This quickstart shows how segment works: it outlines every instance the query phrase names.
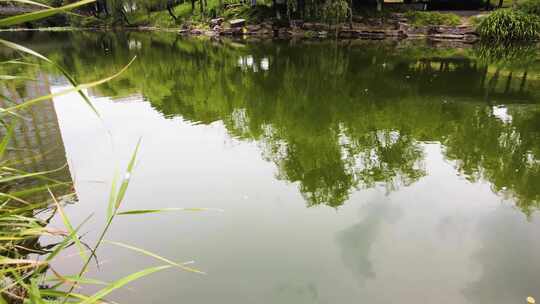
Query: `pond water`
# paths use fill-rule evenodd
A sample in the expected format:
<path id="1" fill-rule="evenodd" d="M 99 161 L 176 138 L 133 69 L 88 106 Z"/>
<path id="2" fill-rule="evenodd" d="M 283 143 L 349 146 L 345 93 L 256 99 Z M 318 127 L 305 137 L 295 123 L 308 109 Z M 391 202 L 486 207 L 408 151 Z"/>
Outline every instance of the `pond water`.
<path id="1" fill-rule="evenodd" d="M 100 114 L 98 118 L 76 93 L 54 98 L 53 102 L 36 106 L 32 119 L 35 128 L 22 135 L 37 147 L 46 138 L 51 168 L 68 162 L 65 178 L 73 181 L 79 201 L 66 209 L 76 224 L 94 212 L 91 222 L 83 229 L 89 242 L 103 224 L 110 186 L 116 168 L 124 169 L 139 138 L 143 141 L 123 209 L 190 207 L 220 208 L 225 212 L 170 213 L 119 217 L 107 239 L 136 245 L 176 261 L 197 261 L 194 266 L 208 273 L 201 275 L 170 270 L 148 277 L 113 295 L 110 299 L 124 303 L 474 303 L 525 303 L 526 296 L 540 297 L 540 199 L 540 66 L 537 49 L 525 47 L 515 50 L 429 46 L 419 42 L 371 42 L 217 41 L 184 39 L 171 33 L 30 33 L 6 36 L 56 60 L 83 83 L 114 74 L 137 55 L 135 62 L 120 78 L 86 91 Z M 89 276 L 109 281 L 160 262 L 108 244 L 99 253 L 101 268 L 93 266 Z M 40 92 L 58 92 L 70 87 L 67 81 L 54 70 L 45 68 L 35 71 L 41 81 L 1 87 L 4 96 L 36 96 Z M 64 256 L 56 269 L 70 273 L 77 272 L 78 256 Z"/>

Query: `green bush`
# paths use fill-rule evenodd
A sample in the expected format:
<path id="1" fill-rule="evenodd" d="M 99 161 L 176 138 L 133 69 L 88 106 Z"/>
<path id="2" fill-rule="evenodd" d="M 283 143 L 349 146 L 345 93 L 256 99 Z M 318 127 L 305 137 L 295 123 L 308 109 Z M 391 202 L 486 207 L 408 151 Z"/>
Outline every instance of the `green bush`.
<path id="1" fill-rule="evenodd" d="M 455 26 L 461 24 L 461 18 L 454 14 L 448 13 L 448 14 L 436 12 L 413 11 L 409 11 L 405 13 L 405 15 L 413 26 L 443 25 Z"/>
<path id="2" fill-rule="evenodd" d="M 524 41 L 537 39 L 540 35 L 540 17 L 522 12 L 517 10 L 505 9 L 501 9 L 492 13 L 481 21 L 476 30 L 484 40 L 489 40 L 501 42 L 506 41 Z"/>
<path id="3" fill-rule="evenodd" d="M 523 12 L 529 14 L 540 16 L 540 0 L 526 0 L 518 4 L 518 9 Z"/>
<path id="4" fill-rule="evenodd" d="M 344 21 L 349 11 L 349 6 L 347 1 L 341 0 L 327 0 L 324 4 L 322 8 L 322 14 L 325 20 L 329 22 L 335 23 L 339 23 L 340 21 Z"/>

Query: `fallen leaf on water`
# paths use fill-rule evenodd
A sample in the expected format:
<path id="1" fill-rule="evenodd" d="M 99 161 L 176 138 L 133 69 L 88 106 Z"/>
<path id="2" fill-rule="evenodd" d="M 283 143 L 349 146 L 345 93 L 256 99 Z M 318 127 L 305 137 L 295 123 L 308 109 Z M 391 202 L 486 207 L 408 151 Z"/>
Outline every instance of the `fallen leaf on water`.
<path id="1" fill-rule="evenodd" d="M 530 295 L 527 299 L 527 302 L 530 304 L 535 304 L 535 299 L 532 297 Z"/>

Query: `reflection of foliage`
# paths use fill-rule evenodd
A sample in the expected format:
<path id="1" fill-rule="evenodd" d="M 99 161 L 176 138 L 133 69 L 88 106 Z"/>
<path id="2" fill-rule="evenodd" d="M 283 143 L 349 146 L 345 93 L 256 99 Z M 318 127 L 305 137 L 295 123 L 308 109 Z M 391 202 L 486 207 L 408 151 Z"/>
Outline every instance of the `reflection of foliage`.
<path id="1" fill-rule="evenodd" d="M 383 130 L 375 132 L 366 133 L 364 137 L 365 141 L 358 146 L 363 150 L 359 155 L 361 166 L 359 173 L 361 180 L 366 186 L 371 187 L 378 182 L 383 182 L 391 189 L 400 184 L 409 185 L 413 183 L 425 174 L 424 170 L 419 162 L 423 155 L 423 151 L 415 141 L 408 136 L 405 136 L 394 131 L 390 132 Z"/>
<path id="2" fill-rule="evenodd" d="M 538 141 L 540 137 L 540 129 L 538 123 L 540 119 L 540 112 L 535 108 L 511 108 L 512 123 L 502 121 L 493 116 L 491 110 L 481 109 L 475 111 L 463 119 L 457 127 L 456 133 L 452 136 L 448 136 L 444 143 L 447 148 L 447 157 L 458 160 L 458 168 L 473 180 L 484 178 L 491 182 L 495 191 L 511 194 L 517 198 L 518 204 L 527 214 L 532 208 L 539 207 L 540 197 L 540 190 L 537 186 L 540 182 L 540 162 L 538 156 L 540 152 Z M 467 137 L 461 136 L 459 132 L 466 132 Z"/>
<path id="3" fill-rule="evenodd" d="M 108 83 L 97 94 L 123 96 L 139 92 L 159 111 L 166 116 L 181 115 L 184 119 L 205 124 L 221 120 L 233 137 L 260 141 L 265 158 L 275 163 L 278 168 L 278 178 L 297 183 L 309 205 L 326 204 L 337 207 L 347 200 L 352 189 L 372 187 L 382 183 L 389 190 L 414 183 L 425 174 L 421 141 L 438 141 L 444 145 L 447 158 L 454 160 L 459 171 L 473 180 L 484 179 L 492 183 L 494 190 L 511 194 L 527 212 L 540 202 L 539 191 L 533 186 L 539 180 L 540 137 L 537 125 L 540 120 L 537 106 L 522 106 L 540 101 L 537 52 L 530 50 L 531 58 L 526 66 L 513 64 L 514 55 L 508 57 L 504 65 L 488 66 L 472 52 L 465 50 L 439 50 L 382 43 L 357 42 L 351 45 L 341 46 L 326 42 L 309 45 L 299 45 L 276 42 L 253 45 L 222 41 L 192 41 L 179 39 L 177 35 L 128 33 L 112 34 L 71 34 L 74 43 L 64 44 L 62 48 L 50 52 L 81 77 L 99 78 L 124 64 L 127 59 L 138 54 L 138 61 L 127 71 L 122 80 Z M 511 121 L 503 121 L 493 114 L 493 106 L 506 104 Z"/>
<path id="4" fill-rule="evenodd" d="M 491 44 L 479 43 L 474 46 L 473 51 L 473 55 L 481 62 L 485 64 L 495 65 L 503 67 L 510 67 L 525 68 L 536 62 L 539 57 L 539 49 L 537 45 L 531 44 L 517 44 L 513 43 L 509 44 Z"/>

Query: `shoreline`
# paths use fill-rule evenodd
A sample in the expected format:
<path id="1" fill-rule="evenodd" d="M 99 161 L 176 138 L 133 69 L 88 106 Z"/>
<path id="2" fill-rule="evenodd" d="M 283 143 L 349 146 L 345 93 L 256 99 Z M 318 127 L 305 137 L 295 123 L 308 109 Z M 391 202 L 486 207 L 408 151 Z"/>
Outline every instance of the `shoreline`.
<path id="1" fill-rule="evenodd" d="M 124 27 L 58 27 L 36 28 L 22 28 L 0 29 L 0 33 L 5 32 L 53 32 L 76 31 L 129 31 L 177 33 L 182 36 L 205 36 L 214 38 L 222 37 L 272 39 L 270 38 L 291 39 L 303 38 L 312 39 L 345 39 L 390 40 L 425 39 L 435 41 L 458 41 L 466 43 L 474 43 L 481 39 L 471 26 L 434 26 L 412 27 L 405 24 L 396 29 L 391 29 L 383 27 L 370 27 L 342 25 L 337 27 L 318 23 L 308 23 L 298 27 L 275 27 L 265 23 L 257 25 L 250 25 L 243 27 L 235 27 L 219 29 L 191 28 L 180 27 L 172 28 L 148 26 Z"/>

